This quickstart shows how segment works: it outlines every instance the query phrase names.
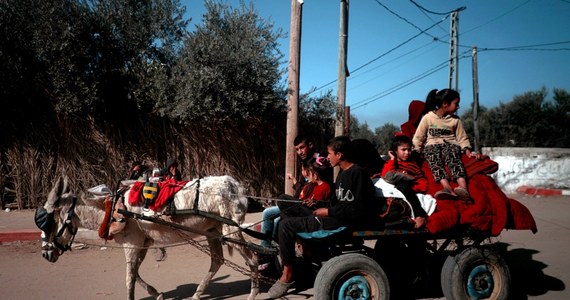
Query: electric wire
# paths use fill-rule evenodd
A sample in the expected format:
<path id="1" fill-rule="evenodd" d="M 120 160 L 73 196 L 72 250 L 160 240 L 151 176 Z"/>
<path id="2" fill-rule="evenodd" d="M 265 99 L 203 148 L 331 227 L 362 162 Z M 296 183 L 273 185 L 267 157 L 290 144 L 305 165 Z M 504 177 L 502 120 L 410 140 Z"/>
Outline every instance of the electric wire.
<path id="1" fill-rule="evenodd" d="M 441 63 L 425 71 L 424 72 L 409 79 L 372 96 L 362 100 L 358 101 L 351 105 L 351 111 L 367 105 L 371 103 L 381 99 L 395 92 L 416 82 L 433 74 L 442 69 L 446 67 L 449 60 L 446 60 Z M 458 58 L 460 60 L 469 57 L 468 52 L 470 51 L 466 51 L 460 54 Z"/>
<path id="2" fill-rule="evenodd" d="M 412 0 L 409 1 L 413 3 L 413 4 L 421 10 L 426 12 L 429 13 L 437 15 L 447 15 L 453 13 L 451 12 L 456 12 L 461 11 L 466 9 L 466 7 L 462 7 L 458 8 L 457 9 L 442 13 L 432 11 L 425 8 L 414 1 Z"/>
<path id="3" fill-rule="evenodd" d="M 548 43 L 537 44 L 521 46 L 503 47 L 499 48 L 483 47 L 478 48 L 479 51 L 531 51 L 529 50 L 536 51 L 561 51 L 570 50 L 570 48 L 533 48 L 536 47 L 540 47 L 558 45 L 566 44 L 570 43 L 570 39 L 569 41 L 564 41 Z"/>
<path id="4" fill-rule="evenodd" d="M 473 31 L 488 24 L 497 20 L 515 11 L 529 3 L 529 2 L 533 0 L 527 0 L 527 1 L 507 11 L 488 21 L 484 23 L 467 30 L 462 32 L 462 34 L 465 34 Z"/>
<path id="5" fill-rule="evenodd" d="M 377 0 L 375 2 L 391 13 L 420 31 L 419 34 L 415 35 L 407 40 L 351 71 L 352 74 L 368 66 L 379 59 L 394 51 L 416 38 L 421 34 L 425 34 L 433 38 L 433 40 L 444 44 L 449 44 L 449 41 L 443 40 L 446 36 L 436 37 L 426 32 L 436 26 L 448 18 L 450 13 L 465 10 L 467 7 L 461 7 L 446 13 L 439 13 L 426 9 L 412 0 L 409 0 L 420 9 L 420 11 L 438 15 L 447 15 L 446 17 L 423 30 L 405 18 L 394 12 Z M 352 109 L 356 109 L 378 100 L 434 73 L 444 68 L 442 63 L 416 76 L 366 99 L 356 102 Z M 495 48 L 491 47 L 478 47 L 478 51 L 482 52 L 485 51 L 565 51 L 570 50 L 570 48 L 534 48 L 539 47 L 550 46 L 570 43 L 570 41 L 557 42 L 531 45 Z M 529 3 L 532 0 L 529 0 L 521 4 L 480 25 L 470 29 L 461 33 L 462 35 L 475 30 L 499 19 L 511 13 Z M 351 80 L 359 77 L 416 51 L 428 45 L 426 44 L 395 58 L 390 61 L 375 67 L 363 73 L 349 78 Z M 338 81 L 336 79 L 312 90 L 307 95 L 324 88 Z M 467 53 L 473 47 L 459 44 L 458 47 L 470 49 L 463 53 Z M 467 56 L 461 55 L 460 59 L 464 58 Z M 370 79 L 365 82 L 369 82 L 374 79 Z M 450 61 L 446 60 L 444 64 Z M 375 78 L 381 77 L 377 75 Z"/>
<path id="6" fill-rule="evenodd" d="M 433 38 L 434 39 L 436 39 L 437 38 L 433 35 L 426 32 L 423 32 L 422 29 L 407 19 L 405 18 L 393 11 L 385 5 L 380 2 L 379 0 L 375 0 L 376 3 L 381 6 L 386 10 L 398 18 L 409 24 L 413 27 L 417 29 L 421 32 Z"/>
<path id="7" fill-rule="evenodd" d="M 350 71 L 350 73 L 358 72 L 360 70 L 373 63 L 379 59 L 387 55 L 403 46 L 416 38 L 445 20 L 449 17 L 446 17 L 434 24 L 433 24 L 426 29 L 421 31 L 417 34 L 409 38 L 405 41 L 392 48 L 360 66 L 355 69 Z M 317 88 L 310 93 L 313 93 L 326 87 L 336 82 L 337 78 Z"/>
<path id="8" fill-rule="evenodd" d="M 406 61 L 399 64 L 361 83 L 355 85 L 351 85 L 346 91 L 350 91 L 358 88 L 372 81 L 389 74 L 389 72 L 396 70 L 401 67 L 409 63 L 415 59 L 431 51 L 440 45 L 438 44 L 433 44 L 435 42 L 431 40 L 431 42 L 406 53 L 396 58 L 377 66 L 370 69 L 351 78 L 351 82 L 354 83 L 355 79 L 361 76 L 369 73 L 378 69 L 379 68 L 389 64 L 401 58 L 426 47 L 431 44 L 434 45 L 433 46 Z"/>

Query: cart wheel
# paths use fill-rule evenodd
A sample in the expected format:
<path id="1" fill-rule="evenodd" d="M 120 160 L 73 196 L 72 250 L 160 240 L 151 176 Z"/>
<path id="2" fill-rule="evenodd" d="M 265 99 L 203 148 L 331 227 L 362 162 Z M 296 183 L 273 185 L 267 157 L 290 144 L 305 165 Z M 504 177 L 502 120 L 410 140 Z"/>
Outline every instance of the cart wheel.
<path id="1" fill-rule="evenodd" d="M 334 257 L 327 261 L 319 271 L 315 280 L 314 286 L 315 296 L 316 300 L 345 299 L 389 299 L 390 289 L 387 277 L 381 267 L 371 258 L 362 254 L 354 253 L 350 253 Z"/>
<path id="2" fill-rule="evenodd" d="M 444 296 L 448 299 L 483 299 L 504 300 L 508 299 L 511 279 L 510 272 L 506 263 L 501 257 L 489 248 L 469 247 L 454 257 L 448 256 L 442 268 L 441 277 L 441 285 Z"/>

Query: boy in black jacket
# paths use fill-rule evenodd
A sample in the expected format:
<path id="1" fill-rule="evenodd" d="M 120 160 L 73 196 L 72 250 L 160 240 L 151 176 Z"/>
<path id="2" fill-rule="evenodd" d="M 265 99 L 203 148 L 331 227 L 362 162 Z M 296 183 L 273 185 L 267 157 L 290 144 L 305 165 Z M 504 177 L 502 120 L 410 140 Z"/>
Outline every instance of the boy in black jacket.
<path id="1" fill-rule="evenodd" d="M 375 189 L 372 182 L 363 168 L 353 163 L 353 151 L 350 139 L 344 135 L 331 139 L 327 147 L 328 157 L 332 167 L 339 166 L 342 170 L 336 181 L 336 192 L 330 208 L 320 208 L 314 211 L 312 216 L 287 218 L 281 221 L 279 233 L 279 243 L 280 253 L 284 267 L 282 275 L 270 289 L 268 293 L 270 298 L 279 298 L 286 294 L 288 289 L 293 283 L 293 264 L 295 257 L 295 243 L 297 232 L 314 232 L 320 230 L 329 230 L 336 229 L 342 226 L 360 227 L 375 219 L 378 215 L 379 209 L 374 200 Z"/>

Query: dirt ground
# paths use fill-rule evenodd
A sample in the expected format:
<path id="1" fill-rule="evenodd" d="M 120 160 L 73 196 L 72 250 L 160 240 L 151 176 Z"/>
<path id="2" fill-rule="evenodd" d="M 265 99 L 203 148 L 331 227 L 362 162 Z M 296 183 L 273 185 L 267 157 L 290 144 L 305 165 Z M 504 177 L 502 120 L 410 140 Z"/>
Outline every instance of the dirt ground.
<path id="1" fill-rule="evenodd" d="M 78 242 L 88 244 L 84 247 L 65 253 L 54 265 L 41 257 L 40 241 L 12 242 L 0 244 L 0 291 L 3 299 L 126 299 L 125 274 L 125 261 L 123 251 L 112 241 L 102 248 L 99 240 L 89 238 L 87 233 Z M 515 197 L 530 209 L 538 224 L 538 233 L 534 235 L 529 231 L 505 231 L 496 240 L 502 249 L 501 254 L 508 263 L 512 278 L 512 299 L 570 299 L 570 293 L 564 285 L 570 281 L 570 233 L 570 197 L 535 197 L 516 195 Z M 149 283 L 163 293 L 165 299 L 184 299 L 192 296 L 200 280 L 208 269 L 209 257 L 191 246 L 180 246 L 167 249 L 168 257 L 166 261 L 156 263 L 153 250 L 141 266 L 140 274 Z M 248 277 L 224 265 L 214 278 L 202 299 L 245 299 L 249 293 L 250 285 Z M 312 288 L 286 296 L 286 299 L 311 299 L 313 294 Z M 137 284 L 136 291 L 136 299 L 152 299 Z M 260 213 L 249 214 L 247 222 L 254 222 L 260 218 Z M 237 255 L 229 259 L 240 266 L 244 266 L 243 260 Z M 433 295 L 422 299 L 443 299 L 441 295 Z M 262 284 L 261 291 L 266 292 L 270 284 Z M 257 298 L 264 299 L 266 295 L 262 294 Z"/>

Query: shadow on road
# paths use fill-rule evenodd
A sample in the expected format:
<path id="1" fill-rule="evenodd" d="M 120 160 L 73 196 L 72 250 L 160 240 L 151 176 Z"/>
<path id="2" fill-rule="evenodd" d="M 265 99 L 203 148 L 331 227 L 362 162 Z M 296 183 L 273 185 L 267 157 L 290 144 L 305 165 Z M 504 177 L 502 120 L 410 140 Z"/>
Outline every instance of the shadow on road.
<path id="1" fill-rule="evenodd" d="M 242 295 L 245 299 L 250 292 L 250 280 L 244 280 L 229 282 L 220 282 L 225 280 L 231 276 L 227 275 L 213 278 L 206 290 L 200 299 L 226 299 Z M 186 284 L 177 286 L 175 290 L 167 291 L 163 292 L 164 299 L 174 299 L 172 300 L 190 299 L 196 291 L 198 284 Z M 151 297 L 147 297 L 143 300 L 151 300 L 156 298 Z"/>
<path id="2" fill-rule="evenodd" d="M 506 243 L 496 243 L 494 246 L 505 260 L 510 270 L 511 276 L 511 295 L 510 299 L 528 299 L 528 296 L 538 296 L 543 295 L 551 291 L 561 291 L 565 290 L 565 286 L 564 282 L 557 278 L 544 274 L 543 270 L 548 266 L 542 262 L 533 259 L 533 255 L 540 252 L 533 249 L 526 249 L 520 248 L 507 250 L 510 244 Z"/>

